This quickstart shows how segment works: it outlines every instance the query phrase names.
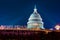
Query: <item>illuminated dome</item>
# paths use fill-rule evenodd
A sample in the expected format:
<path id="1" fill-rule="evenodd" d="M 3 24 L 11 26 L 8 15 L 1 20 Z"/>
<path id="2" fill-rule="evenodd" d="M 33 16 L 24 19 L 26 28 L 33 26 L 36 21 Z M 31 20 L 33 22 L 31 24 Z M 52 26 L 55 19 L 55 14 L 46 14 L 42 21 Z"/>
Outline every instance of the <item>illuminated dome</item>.
<path id="1" fill-rule="evenodd" d="M 37 9 L 35 5 L 34 11 L 31 15 L 29 19 L 28 20 L 27 24 L 27 28 L 31 29 L 32 28 L 37 28 L 44 29 L 42 19 L 38 12 L 37 13 Z"/>
<path id="2" fill-rule="evenodd" d="M 38 13 L 37 12 L 33 12 L 30 17 L 29 20 L 34 19 L 42 20 L 42 19 Z"/>

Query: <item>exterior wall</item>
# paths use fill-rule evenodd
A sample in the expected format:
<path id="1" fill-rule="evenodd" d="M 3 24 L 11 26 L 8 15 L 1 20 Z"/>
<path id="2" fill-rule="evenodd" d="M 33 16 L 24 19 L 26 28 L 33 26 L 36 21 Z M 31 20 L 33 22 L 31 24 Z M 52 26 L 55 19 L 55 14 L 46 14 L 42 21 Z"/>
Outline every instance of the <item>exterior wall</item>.
<path id="1" fill-rule="evenodd" d="M 35 25 L 36 26 L 32 25 L 35 23 L 30 23 L 26 26 L 29 26 L 26 28 L 30 29 L 28 28 L 37 28 L 44 29 L 43 24 L 39 24 L 39 22 L 37 26 Z"/>

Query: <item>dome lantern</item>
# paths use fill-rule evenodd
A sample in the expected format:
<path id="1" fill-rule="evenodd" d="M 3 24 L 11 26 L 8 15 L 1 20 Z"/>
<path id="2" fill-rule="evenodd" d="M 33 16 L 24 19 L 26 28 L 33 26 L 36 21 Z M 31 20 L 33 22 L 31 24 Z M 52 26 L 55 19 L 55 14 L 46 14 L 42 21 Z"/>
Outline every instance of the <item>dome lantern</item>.
<path id="1" fill-rule="evenodd" d="M 35 12 L 37 12 L 37 9 L 35 4 L 34 11 Z"/>

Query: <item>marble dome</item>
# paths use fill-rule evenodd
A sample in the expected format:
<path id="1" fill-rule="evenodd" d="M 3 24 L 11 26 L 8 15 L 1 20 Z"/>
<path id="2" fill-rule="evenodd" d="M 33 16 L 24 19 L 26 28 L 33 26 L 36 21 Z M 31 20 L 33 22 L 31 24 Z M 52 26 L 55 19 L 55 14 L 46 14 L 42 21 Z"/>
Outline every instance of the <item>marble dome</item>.
<path id="1" fill-rule="evenodd" d="M 43 24 L 43 23 L 42 19 L 40 15 L 37 11 L 37 9 L 35 5 L 34 11 L 30 16 L 27 23 L 27 28 L 30 28 L 28 29 L 33 28 L 39 28 L 44 29 Z"/>

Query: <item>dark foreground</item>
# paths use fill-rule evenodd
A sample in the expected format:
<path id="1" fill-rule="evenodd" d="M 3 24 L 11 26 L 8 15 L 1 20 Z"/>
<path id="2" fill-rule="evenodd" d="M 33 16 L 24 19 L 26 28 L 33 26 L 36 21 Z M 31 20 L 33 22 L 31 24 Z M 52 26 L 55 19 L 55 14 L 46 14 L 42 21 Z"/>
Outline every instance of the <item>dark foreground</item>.
<path id="1" fill-rule="evenodd" d="M 0 40 L 60 40 L 60 32 L 53 31 L 51 32 L 46 33 L 45 31 L 37 31 L 25 30 L 0 30 Z"/>

